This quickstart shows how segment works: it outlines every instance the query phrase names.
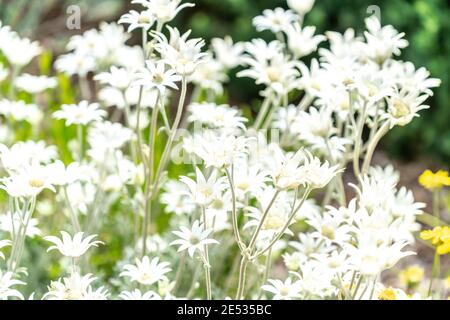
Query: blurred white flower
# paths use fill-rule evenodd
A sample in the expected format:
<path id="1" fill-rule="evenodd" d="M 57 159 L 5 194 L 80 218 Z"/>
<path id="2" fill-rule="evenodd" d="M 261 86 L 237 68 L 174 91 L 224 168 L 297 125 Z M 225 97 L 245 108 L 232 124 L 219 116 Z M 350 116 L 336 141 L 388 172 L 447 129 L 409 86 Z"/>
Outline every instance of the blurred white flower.
<path id="1" fill-rule="evenodd" d="M 56 88 L 57 82 L 56 78 L 44 76 L 35 76 L 28 74 L 23 74 L 15 79 L 14 85 L 19 89 L 25 91 L 29 93 L 34 94 L 40 93 L 48 89 Z"/>
<path id="2" fill-rule="evenodd" d="M 54 112 L 53 117 L 61 120 L 65 120 L 66 127 L 74 124 L 76 125 L 86 125 L 92 122 L 100 121 L 106 116 L 106 112 L 100 108 L 99 104 L 95 103 L 91 103 L 91 104 L 87 101 L 82 101 L 77 105 L 73 104 L 69 105 L 62 105 L 60 110 Z"/>
<path id="3" fill-rule="evenodd" d="M 13 286 L 20 285 L 25 285 L 25 283 L 21 281 L 14 279 L 14 274 L 11 272 L 7 272 L 3 273 L 3 272 L 0 268 L 0 300 L 7 300 L 11 297 L 14 297 L 20 299 L 24 299 L 23 295 L 17 290 L 12 288 Z"/>

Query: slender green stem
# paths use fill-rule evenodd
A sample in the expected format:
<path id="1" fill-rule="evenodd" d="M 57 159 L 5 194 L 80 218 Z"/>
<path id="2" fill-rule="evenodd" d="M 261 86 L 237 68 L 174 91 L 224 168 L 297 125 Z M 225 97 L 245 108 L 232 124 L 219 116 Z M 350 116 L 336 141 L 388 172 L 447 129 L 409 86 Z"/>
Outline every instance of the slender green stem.
<path id="1" fill-rule="evenodd" d="M 185 268 L 186 262 L 186 251 L 183 251 L 182 255 L 180 259 L 176 275 L 175 280 L 175 284 L 173 290 L 172 290 L 175 295 L 176 295 L 176 292 L 180 286 L 183 273 Z"/>
<path id="2" fill-rule="evenodd" d="M 64 186 L 63 189 L 64 196 L 68 207 L 69 207 L 70 215 L 72 224 L 75 232 L 77 233 L 81 231 L 80 224 L 79 224 L 77 215 L 72 205 L 68 195 L 67 188 L 68 187 Z"/>
<path id="3" fill-rule="evenodd" d="M 232 198 L 232 222 L 233 232 L 237 243 L 241 252 L 241 253 L 245 250 L 245 246 L 241 238 L 239 230 L 237 213 L 236 202 L 236 197 L 234 183 L 233 178 L 230 173 L 228 169 L 225 168 L 225 172 L 228 179 L 229 184 Z"/>
<path id="4" fill-rule="evenodd" d="M 79 123 L 77 126 L 77 137 L 79 150 L 78 151 L 78 162 L 82 163 L 81 162 L 83 159 L 84 152 L 83 135 L 83 128 Z"/>
<path id="5" fill-rule="evenodd" d="M 436 250 L 434 256 L 432 270 L 430 278 L 429 289 L 428 287 L 428 292 L 427 296 L 430 297 L 432 293 L 433 286 L 433 282 L 434 278 L 438 279 L 440 276 L 440 258 L 436 248 Z"/>
<path id="6" fill-rule="evenodd" d="M 267 96 L 266 96 L 264 100 L 258 113 L 257 117 L 253 126 L 253 128 L 256 132 L 260 128 L 267 112 L 269 110 L 272 100 L 272 95 L 270 94 Z"/>
<path id="7" fill-rule="evenodd" d="M 236 295 L 235 300 L 241 300 L 243 297 L 245 287 L 246 275 L 246 271 L 248 263 L 248 259 L 244 254 L 241 259 L 240 267 L 239 272 L 239 278 L 238 287 Z"/>
<path id="8" fill-rule="evenodd" d="M 436 189 L 432 191 L 432 198 L 433 196 L 432 203 L 432 208 L 434 217 L 435 217 L 438 219 L 440 219 L 440 190 L 438 189 Z"/>
<path id="9" fill-rule="evenodd" d="M 389 121 L 386 121 L 381 127 L 370 142 L 368 146 L 368 148 L 364 161 L 362 169 L 362 174 L 366 174 L 368 171 L 373 155 L 374 152 L 378 144 L 381 139 L 389 130 Z"/>
<path id="10" fill-rule="evenodd" d="M 291 223 L 298 211 L 300 210 L 311 191 L 311 189 L 307 188 L 298 206 L 294 209 L 292 211 L 285 224 L 278 234 L 272 240 L 266 248 L 256 253 L 252 258 L 256 258 L 260 256 L 272 248 L 272 247 L 283 235 Z"/>
<path id="11" fill-rule="evenodd" d="M 210 267 L 211 269 L 209 258 L 209 253 L 208 246 L 206 243 L 204 246 L 204 256 L 205 262 L 204 260 L 205 278 L 207 295 L 207 299 L 210 300 L 212 299 L 211 280 Z M 203 205 L 201 209 L 202 211 L 203 225 L 206 230 L 207 219 L 206 221 L 206 209 Z"/>
<path id="12" fill-rule="evenodd" d="M 270 248 L 267 254 L 266 259 L 264 274 L 261 287 L 266 283 L 270 273 L 271 261 L 272 252 L 272 248 Z M 262 290 L 260 287 L 260 291 L 259 293 L 258 298 L 259 300 L 262 296 Z"/>
<path id="13" fill-rule="evenodd" d="M 154 182 L 153 195 L 152 193 L 153 198 L 158 192 L 160 179 L 163 172 L 165 170 L 169 160 L 170 153 L 172 149 L 173 143 L 176 137 L 177 133 L 180 123 L 183 112 L 186 97 L 187 89 L 187 81 L 186 77 L 182 77 L 182 88 L 178 105 L 175 119 L 173 125 L 169 134 L 169 137 L 164 150 L 159 164 Z"/>
<path id="14" fill-rule="evenodd" d="M 357 283 L 354 291 L 352 296 L 352 300 L 355 300 L 356 298 L 357 292 L 358 292 L 361 285 L 362 284 L 363 276 L 360 276 Z"/>
<path id="15" fill-rule="evenodd" d="M 250 243 L 248 247 L 251 253 L 253 250 L 257 240 L 257 238 L 269 213 L 269 212 L 280 192 L 280 190 L 276 190 L 272 198 L 264 212 L 258 225 L 251 239 Z"/>

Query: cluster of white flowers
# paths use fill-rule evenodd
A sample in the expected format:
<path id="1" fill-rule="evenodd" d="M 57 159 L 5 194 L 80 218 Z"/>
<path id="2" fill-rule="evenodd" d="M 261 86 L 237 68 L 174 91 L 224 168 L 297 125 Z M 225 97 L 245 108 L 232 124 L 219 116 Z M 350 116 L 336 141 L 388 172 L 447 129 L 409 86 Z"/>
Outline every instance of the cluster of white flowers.
<path id="1" fill-rule="evenodd" d="M 316 27 L 304 25 L 304 16 L 313 8 L 314 0 L 287 0 L 289 9 L 266 10 L 252 21 L 257 31 L 272 31 L 275 40 L 254 39 L 245 43 L 234 43 L 230 37 L 212 39 L 208 50 L 205 41 L 168 25 L 181 10 L 195 5 L 177 0 L 133 0 L 136 7 L 117 21 L 72 37 L 66 47 L 69 52 L 56 58 L 55 68 L 62 76 L 75 78 L 77 85 L 72 96 L 58 104 L 45 93 L 63 89 L 62 77 L 37 76 L 20 72 L 43 50 L 38 43 L 22 38 L 0 23 L 0 51 L 9 64 L 0 68 L 0 82 L 8 82 L 9 96 L 0 98 L 0 188 L 7 192 L 8 201 L 0 204 L 0 270 L 0 299 L 24 298 L 18 287 L 26 284 L 26 238 L 38 236 L 53 244 L 47 251 L 57 250 L 62 255 L 57 260 L 65 274 L 49 284 L 41 299 L 129 299 L 140 300 L 185 298 L 362 299 L 377 299 L 385 289 L 380 275 L 411 253 L 415 232 L 421 229 L 415 218 L 425 205 L 415 202 L 411 191 L 397 185 L 400 177 L 393 167 L 371 167 L 371 158 L 380 140 L 392 127 L 408 125 L 420 110 L 428 108 L 424 103 L 441 81 L 429 77 L 429 71 L 396 59 L 409 42 L 391 26 L 383 26 L 375 15 L 366 19 L 366 30 L 361 37 L 352 29 L 339 33 L 316 34 Z M 239 68 L 238 77 L 248 77 L 262 87 L 262 103 L 254 119 L 231 104 L 222 103 L 230 72 Z M 109 273 L 89 264 L 95 250 L 114 250 L 115 265 Z M 271 269 L 276 261 L 283 261 L 288 276 L 280 281 Z M 133 31 L 142 33 L 142 46 L 127 45 Z M 353 166 L 356 184 L 345 184 L 343 172 Z M 51 227 L 38 227 L 39 220 L 52 221 Z M 29 124 L 29 131 L 16 124 L 23 120 Z M 301 58 L 314 55 L 309 66 Z M 397 288 L 396 297 L 409 298 Z M 48 235 L 61 230 L 61 238 Z M 355 199 L 347 199 L 349 192 L 355 193 Z M 52 137 L 39 142 L 40 137 Z M 89 272 L 99 272 L 98 278 Z"/>

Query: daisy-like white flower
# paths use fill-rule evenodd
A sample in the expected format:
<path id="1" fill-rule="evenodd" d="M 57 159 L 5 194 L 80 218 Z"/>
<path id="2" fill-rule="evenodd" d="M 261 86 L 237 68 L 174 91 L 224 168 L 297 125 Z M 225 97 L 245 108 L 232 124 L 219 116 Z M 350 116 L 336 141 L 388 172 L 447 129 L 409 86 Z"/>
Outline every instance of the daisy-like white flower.
<path id="1" fill-rule="evenodd" d="M 234 131 L 232 130 L 240 129 L 245 130 L 245 124 L 248 120 L 244 117 L 242 117 L 238 109 L 230 107 L 229 105 L 218 105 L 214 103 L 203 102 L 201 103 L 194 103 L 189 106 L 190 115 L 187 120 L 194 123 L 197 122 L 206 125 L 212 128 L 216 128 L 225 130 L 225 131 L 229 130 Z"/>
<path id="2" fill-rule="evenodd" d="M 106 115 L 105 111 L 100 109 L 100 105 L 96 103 L 91 104 L 87 101 L 82 101 L 77 105 L 73 104 L 69 105 L 62 105 L 61 109 L 53 113 L 53 118 L 65 120 L 65 124 L 68 126 L 75 124 L 78 125 L 86 125 L 92 122 L 99 121 L 103 119 Z"/>
<path id="3" fill-rule="evenodd" d="M 216 58 L 226 69 L 231 69 L 237 66 L 241 63 L 242 55 L 244 51 L 244 44 L 239 42 L 235 44 L 230 36 L 226 36 L 224 39 L 218 38 L 213 38 L 211 41 L 212 48 Z"/>
<path id="4" fill-rule="evenodd" d="M 36 94 L 45 91 L 45 90 L 55 88 L 57 84 L 57 80 L 55 78 L 43 76 L 35 76 L 28 74 L 24 74 L 15 79 L 14 85 L 19 89 L 27 92 L 32 94 Z"/>
<path id="5" fill-rule="evenodd" d="M 195 152 L 204 162 L 206 167 L 214 167 L 220 169 L 229 167 L 235 160 L 243 158 L 248 152 L 250 144 L 253 139 L 242 136 L 237 136 L 224 132 L 218 135 L 212 131 L 207 131 L 202 135 L 194 136 Z"/>
<path id="6" fill-rule="evenodd" d="M 94 56 L 87 55 L 79 51 L 74 52 L 70 53 L 59 56 L 55 63 L 55 67 L 58 71 L 66 74 L 71 76 L 73 75 L 77 75 L 81 77 L 85 77 L 88 73 L 92 71 L 96 68 L 96 64 Z"/>
<path id="7" fill-rule="evenodd" d="M 21 38 L 15 33 L 10 36 L 8 40 L 7 45 L 2 45 L 2 51 L 5 56 L 10 63 L 15 66 L 19 68 L 23 67 L 29 64 L 33 58 L 37 56 L 42 52 L 42 48 L 40 46 L 38 42 L 33 42 L 27 38 Z"/>
<path id="8" fill-rule="evenodd" d="M 149 30 L 155 22 L 155 16 L 151 10 L 145 10 L 140 12 L 134 11 L 136 10 L 132 10 L 128 13 L 122 15 L 118 22 L 120 24 L 129 24 L 127 31 L 131 32 L 136 29 L 143 28 L 144 32 Z"/>
<path id="9" fill-rule="evenodd" d="M 132 73 L 125 68 L 120 68 L 112 65 L 109 72 L 103 72 L 94 76 L 94 80 L 98 81 L 103 84 L 106 84 L 112 87 L 116 88 L 120 90 L 126 90 L 130 85 L 132 81 Z"/>
<path id="10" fill-rule="evenodd" d="M 161 300 L 161 298 L 156 292 L 152 291 L 151 290 L 143 293 L 139 289 L 135 289 L 132 291 L 123 291 L 119 294 L 119 298 L 123 300 Z"/>
<path id="11" fill-rule="evenodd" d="M 293 10 L 294 10 L 299 14 L 303 16 L 304 15 L 310 11 L 311 11 L 312 7 L 314 6 L 315 0 L 287 0 L 287 3 L 289 7 Z"/>
<path id="12" fill-rule="evenodd" d="M 31 197 L 35 197 L 45 189 L 49 189 L 54 192 L 55 192 L 54 186 L 52 185 L 51 176 L 47 167 L 36 163 L 34 163 L 21 169 L 9 177 L 0 179 L 0 189 L 4 190 L 12 197 L 23 197 L 27 198 Z"/>
<path id="13" fill-rule="evenodd" d="M 137 80 L 134 81 L 134 85 L 142 86 L 147 89 L 157 89 L 163 97 L 167 88 L 171 88 L 177 90 L 178 88 L 175 83 L 181 80 L 182 78 L 181 76 L 177 75 L 175 70 L 170 68 L 166 70 L 167 64 L 162 61 L 153 62 L 147 59 L 146 64 L 146 68 L 140 70 L 137 74 Z"/>
<path id="14" fill-rule="evenodd" d="M 75 234 L 73 238 L 70 235 L 70 234 L 64 231 L 60 231 L 62 239 L 54 236 L 48 236 L 44 237 L 45 240 L 53 243 L 54 245 L 49 247 L 46 252 L 53 250 L 57 250 L 63 255 L 67 257 L 79 257 L 83 255 L 90 247 L 97 247 L 101 244 L 105 244 L 101 241 L 91 241 L 98 236 L 96 235 L 92 235 L 88 236 L 83 239 L 84 232 L 79 232 Z"/>
<path id="15" fill-rule="evenodd" d="M 298 17 L 293 11 L 289 10 L 285 10 L 279 7 L 272 10 L 268 9 L 263 11 L 263 15 L 255 17 L 253 20 L 253 24 L 258 31 L 269 30 L 275 33 L 277 33 L 285 30 L 286 27 L 296 21 Z"/>
<path id="16" fill-rule="evenodd" d="M 196 166 L 196 179 L 195 181 L 189 177 L 183 176 L 179 180 L 188 186 L 189 190 L 189 195 L 195 203 L 202 206 L 206 206 L 210 204 L 217 192 L 221 190 L 223 183 L 223 179 L 217 179 L 217 171 L 214 170 L 207 180 L 200 169 Z"/>
<path id="17" fill-rule="evenodd" d="M 299 23 L 294 24 L 290 25 L 286 28 L 286 33 L 288 37 L 288 44 L 289 50 L 293 53 L 296 58 L 300 58 L 308 55 L 317 50 L 317 47 L 319 43 L 326 40 L 326 37 L 322 35 L 314 35 L 316 28 L 312 26 L 307 26 L 302 28 Z"/>
<path id="18" fill-rule="evenodd" d="M 195 252 L 198 251 L 202 254 L 204 254 L 204 249 L 205 245 L 214 244 L 218 244 L 219 242 L 213 239 L 207 238 L 213 230 L 211 229 L 204 229 L 199 220 L 195 220 L 193 224 L 191 230 L 183 226 L 180 227 L 180 231 L 172 231 L 179 239 L 172 241 L 169 245 L 179 245 L 178 252 L 182 251 L 187 250 L 190 257 L 193 257 Z"/>
<path id="19" fill-rule="evenodd" d="M 173 67 L 176 71 L 176 73 L 182 76 L 188 76 L 192 75 L 199 64 L 203 63 L 207 53 L 202 53 L 201 50 L 205 44 L 204 40 L 200 38 L 191 39 L 187 40 L 190 34 L 190 30 L 181 36 L 179 32 L 176 28 L 168 27 L 170 34 L 170 40 L 168 40 L 164 34 L 156 32 L 152 34 L 157 41 L 155 48 L 161 55 L 164 61 Z"/>
<path id="20" fill-rule="evenodd" d="M 10 117 L 17 121 L 26 121 L 33 125 L 38 125 L 43 118 L 43 113 L 41 109 L 35 104 L 28 104 L 22 100 L 12 101 L 6 99 L 0 100 L 0 115 L 5 115 L 3 116 Z"/>
<path id="21" fill-rule="evenodd" d="M 403 38 L 405 34 L 403 33 L 398 33 L 396 29 L 393 26 L 389 25 L 382 27 L 380 21 L 376 15 L 373 15 L 365 20 L 366 26 L 368 31 L 364 32 L 367 42 L 367 55 L 375 61 L 381 63 L 387 60 L 393 55 L 400 55 L 400 50 L 408 46 L 408 41 Z"/>
<path id="22" fill-rule="evenodd" d="M 88 141 L 91 147 L 89 151 L 89 155 L 95 159 L 99 161 L 104 161 L 105 153 L 122 148 L 125 144 L 131 140 L 133 136 L 133 132 L 130 128 L 125 127 L 119 123 L 114 123 L 107 121 L 93 123 L 95 124 L 89 128 L 88 135 Z"/>
<path id="23" fill-rule="evenodd" d="M 293 282 L 291 278 L 287 278 L 284 282 L 280 280 L 276 279 L 277 280 L 271 279 L 268 280 L 269 284 L 262 286 L 262 290 L 269 292 L 274 294 L 273 300 L 290 300 L 294 299 L 299 298 L 301 290 L 301 281 L 298 280 Z"/>
<path id="24" fill-rule="evenodd" d="M 174 19 L 179 12 L 183 9 L 187 7 L 192 7 L 196 6 L 192 3 L 184 3 L 180 5 L 183 0 L 133 0 L 132 3 L 137 3 L 142 5 L 148 9 L 154 16 L 158 22 L 162 24 L 169 22 Z"/>
<path id="25" fill-rule="evenodd" d="M 301 163 L 305 156 L 303 150 L 299 150 L 294 154 L 286 154 L 277 146 L 273 145 L 272 150 L 274 154 L 274 161 L 270 165 L 270 173 L 272 177 L 274 183 L 277 188 L 282 189 L 292 189 L 297 187 L 300 185 L 305 183 L 305 177 L 301 176 L 300 173 Z"/>
<path id="26" fill-rule="evenodd" d="M 92 289 L 91 285 L 96 279 L 92 274 L 88 274 L 83 276 L 78 273 L 74 272 L 68 277 L 65 277 L 52 282 L 48 288 L 48 292 L 44 294 L 43 299 L 52 300 L 87 300 Z"/>
<path id="27" fill-rule="evenodd" d="M 334 177 L 340 172 L 344 171 L 337 166 L 330 166 L 327 160 L 323 163 L 316 157 L 312 156 L 309 152 L 306 152 L 306 156 L 305 161 L 301 169 L 300 175 L 305 177 L 305 180 L 309 187 L 313 189 L 319 189 L 325 187 L 331 180 Z"/>
<path id="28" fill-rule="evenodd" d="M 125 276 L 130 278 L 132 282 L 136 281 L 137 282 L 144 285 L 151 285 L 162 280 L 166 278 L 166 274 L 171 271 L 170 264 L 166 262 L 160 262 L 158 257 L 153 258 L 150 262 L 149 256 L 144 256 L 142 260 L 136 259 L 136 264 L 134 265 L 128 264 L 123 267 L 124 272 L 123 270 L 120 274 L 120 276 Z"/>
<path id="29" fill-rule="evenodd" d="M 11 241 L 9 240 L 0 240 L 0 249 L 5 248 L 3 247 L 9 246 L 11 245 Z M 5 259 L 5 258 L 4 254 L 0 251 L 0 258 Z"/>
<path id="30" fill-rule="evenodd" d="M 24 298 L 22 294 L 17 290 L 12 288 L 13 286 L 18 285 L 25 285 L 25 283 L 21 281 L 14 279 L 13 278 L 14 273 L 10 272 L 3 273 L 1 269 L 0 270 L 0 300 L 6 300 L 11 297 L 13 297 L 18 298 L 23 300 Z"/>
<path id="31" fill-rule="evenodd" d="M 174 213 L 177 215 L 187 214 L 191 214 L 195 209 L 195 205 L 192 201 L 190 196 L 186 194 L 188 193 L 187 185 L 181 182 L 174 180 L 168 180 L 164 185 L 164 192 L 160 198 L 161 202 L 166 206 L 165 211 L 169 213 Z"/>
<path id="32" fill-rule="evenodd" d="M 382 115 L 383 118 L 387 118 L 390 122 L 391 129 L 394 125 L 404 126 L 410 123 L 415 117 L 419 117 L 418 111 L 425 109 L 429 109 L 429 106 L 422 103 L 429 97 L 426 93 L 421 95 L 419 91 L 414 91 L 408 92 L 404 90 L 398 90 L 391 95 L 391 96 L 387 98 L 388 106 L 388 113 Z"/>

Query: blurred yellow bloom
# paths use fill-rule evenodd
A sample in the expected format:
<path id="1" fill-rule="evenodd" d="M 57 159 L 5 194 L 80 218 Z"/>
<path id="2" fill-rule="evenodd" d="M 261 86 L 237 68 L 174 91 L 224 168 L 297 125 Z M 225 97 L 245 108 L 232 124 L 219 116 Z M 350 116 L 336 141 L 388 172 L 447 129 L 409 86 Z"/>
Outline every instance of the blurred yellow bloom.
<path id="1" fill-rule="evenodd" d="M 399 272 L 399 277 L 400 281 L 403 285 L 410 286 L 415 285 L 421 282 L 423 278 L 424 274 L 424 270 L 422 267 L 418 266 L 411 266 Z"/>
<path id="2" fill-rule="evenodd" d="M 446 242 L 450 241 L 450 228 L 447 226 L 438 226 L 431 230 L 425 230 L 420 233 L 420 238 L 424 240 L 431 241 L 432 244 L 436 246 L 440 245 Z"/>
<path id="3" fill-rule="evenodd" d="M 440 255 L 444 255 L 450 253 L 450 241 L 446 241 L 437 247 L 437 253 Z"/>
<path id="4" fill-rule="evenodd" d="M 445 284 L 446 289 L 450 289 L 450 276 L 447 276 L 444 281 L 444 286 Z"/>
<path id="5" fill-rule="evenodd" d="M 389 287 L 384 289 L 379 293 L 378 298 L 380 300 L 397 300 L 397 296 L 395 288 Z"/>
<path id="6" fill-rule="evenodd" d="M 439 189 L 445 186 L 450 186 L 450 180 L 449 173 L 446 171 L 440 170 L 435 173 L 434 173 L 430 170 L 426 170 L 420 175 L 418 180 L 421 185 L 427 189 L 432 190 Z"/>

